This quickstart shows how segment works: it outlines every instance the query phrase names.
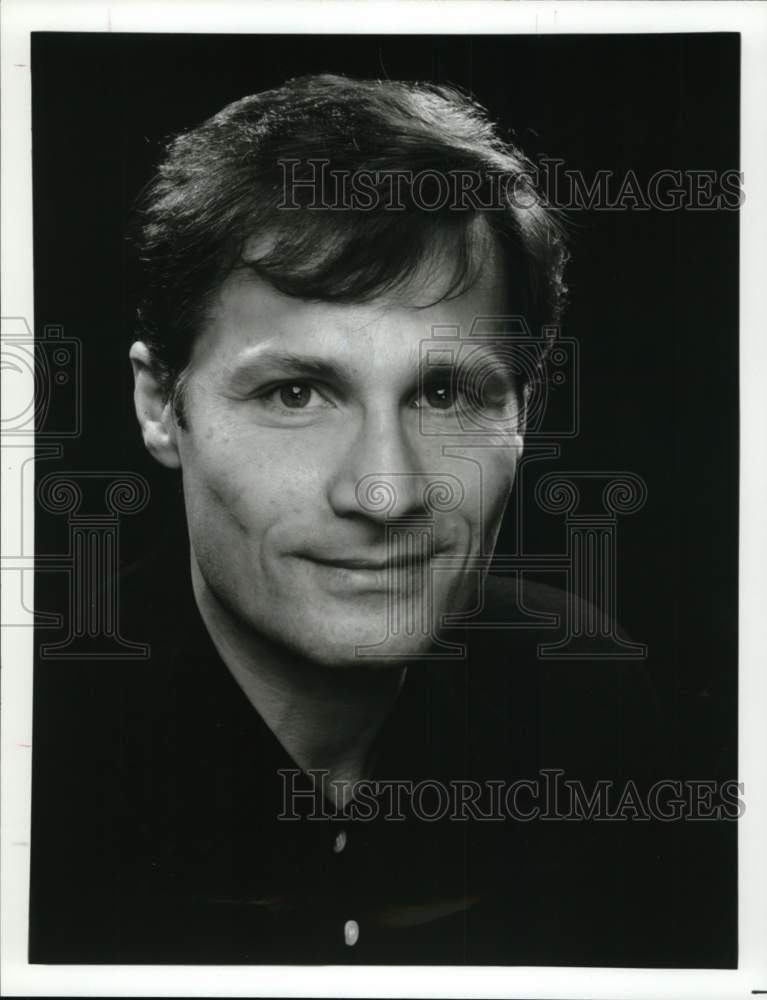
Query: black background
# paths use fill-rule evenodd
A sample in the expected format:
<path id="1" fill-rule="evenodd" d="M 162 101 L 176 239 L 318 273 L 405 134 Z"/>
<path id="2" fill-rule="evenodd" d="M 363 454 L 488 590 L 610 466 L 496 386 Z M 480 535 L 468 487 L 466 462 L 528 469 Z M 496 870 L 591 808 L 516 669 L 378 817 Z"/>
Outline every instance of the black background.
<path id="1" fill-rule="evenodd" d="M 36 333 L 53 323 L 83 343 L 83 434 L 66 445 L 62 462 L 40 464 L 38 475 L 57 469 L 138 471 L 152 483 L 152 503 L 142 514 L 123 520 L 121 559 L 130 564 L 170 532 L 183 533 L 178 479 L 153 464 L 143 450 L 132 410 L 132 385 L 127 357 L 132 330 L 124 227 L 132 201 L 149 178 L 163 138 L 202 120 L 230 101 L 309 71 L 452 82 L 470 90 L 531 157 L 557 157 L 589 179 L 600 169 L 646 178 L 659 169 L 732 171 L 739 164 L 739 36 L 728 35 L 563 36 L 559 37 L 66 35 L 45 33 L 32 36 Z M 643 511 L 620 520 L 617 614 L 633 638 L 649 644 L 649 668 L 673 727 L 676 745 L 668 773 L 715 779 L 735 778 L 737 733 L 738 215 L 734 211 L 573 212 L 570 302 L 562 333 L 580 343 L 580 435 L 563 443 L 560 460 L 541 464 L 541 470 L 628 470 L 645 478 L 649 497 Z M 706 891 L 720 894 L 723 921 L 735 928 L 735 828 L 732 824 L 725 865 L 706 874 Z M 528 551 L 557 552 L 565 544 L 561 521 L 538 512 L 525 527 Z M 66 519 L 40 513 L 36 526 L 38 552 L 62 552 L 66 547 Z M 37 605 L 59 611 L 67 602 L 58 573 L 38 577 Z M 512 546 L 511 518 L 499 548 Z"/>

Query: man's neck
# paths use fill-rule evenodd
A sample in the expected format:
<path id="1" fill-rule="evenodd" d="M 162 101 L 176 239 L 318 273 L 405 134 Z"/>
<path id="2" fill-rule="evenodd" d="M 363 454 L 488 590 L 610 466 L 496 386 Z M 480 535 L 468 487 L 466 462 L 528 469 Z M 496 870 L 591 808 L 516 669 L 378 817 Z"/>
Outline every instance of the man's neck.
<path id="1" fill-rule="evenodd" d="M 405 674 L 405 667 L 379 668 L 335 668 L 317 664 L 250 630 L 222 605 L 208 587 L 193 560 L 192 579 L 195 597 L 200 613 L 218 653 L 249 700 L 293 760 L 304 770 L 328 770 L 330 781 L 345 782 L 349 793 L 343 795 L 344 802 L 350 797 L 349 785 L 368 776 L 373 763 L 372 750 L 374 742 L 399 693 Z"/>

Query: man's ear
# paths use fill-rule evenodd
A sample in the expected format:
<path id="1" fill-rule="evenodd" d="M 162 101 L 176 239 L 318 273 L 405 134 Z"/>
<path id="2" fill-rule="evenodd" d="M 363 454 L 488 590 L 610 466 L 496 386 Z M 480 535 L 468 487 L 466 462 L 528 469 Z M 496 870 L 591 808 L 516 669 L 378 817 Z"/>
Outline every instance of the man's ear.
<path id="1" fill-rule="evenodd" d="M 137 341 L 132 346 L 129 354 L 134 374 L 134 404 L 146 448 L 158 462 L 169 468 L 179 468 L 181 463 L 176 439 L 177 429 L 173 417 L 171 402 L 164 399 L 164 394 L 156 376 L 149 349 L 143 341 Z"/>

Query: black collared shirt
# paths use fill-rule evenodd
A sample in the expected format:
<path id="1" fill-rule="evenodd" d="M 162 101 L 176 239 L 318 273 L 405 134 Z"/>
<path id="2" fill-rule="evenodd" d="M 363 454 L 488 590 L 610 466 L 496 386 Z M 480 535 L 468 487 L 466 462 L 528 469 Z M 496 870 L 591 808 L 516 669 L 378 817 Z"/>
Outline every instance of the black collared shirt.
<path id="1" fill-rule="evenodd" d="M 657 709 L 641 663 L 540 661 L 536 646 L 552 632 L 472 627 L 455 636 L 468 646 L 466 659 L 425 661 L 410 668 L 402 692 L 377 741 L 373 785 L 354 807 L 334 808 L 288 756 L 221 662 L 197 612 L 189 587 L 154 571 L 137 574 L 124 593 L 127 635 L 151 640 L 149 661 L 41 664 L 37 666 L 30 961 L 94 963 L 566 964 L 688 965 L 686 937 L 669 895 L 681 847 L 672 828 L 650 821 L 626 822 L 555 818 L 571 804 L 560 782 L 579 781 L 588 795 L 599 780 L 646 789 L 661 773 Z M 484 614 L 496 623 L 517 598 L 517 587 L 496 578 L 489 583 Z M 564 593 L 528 583 L 523 597 L 526 609 L 564 614 Z"/>

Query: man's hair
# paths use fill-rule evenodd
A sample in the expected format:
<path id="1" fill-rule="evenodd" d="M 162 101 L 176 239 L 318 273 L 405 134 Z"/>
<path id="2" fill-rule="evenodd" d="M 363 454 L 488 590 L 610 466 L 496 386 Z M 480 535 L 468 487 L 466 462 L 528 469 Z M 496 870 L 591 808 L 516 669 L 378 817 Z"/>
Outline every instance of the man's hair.
<path id="1" fill-rule="evenodd" d="M 561 223 L 532 187 L 533 166 L 516 147 L 504 142 L 482 108 L 453 87 L 394 81 L 356 80 L 330 74 L 292 79 L 280 87 L 237 100 L 200 125 L 169 140 L 157 174 L 139 199 L 132 234 L 141 271 L 137 337 L 147 343 L 166 398 L 171 397 L 215 292 L 235 267 L 245 266 L 287 295 L 319 301 L 365 302 L 403 285 L 434 254 L 454 267 L 440 300 L 468 290 L 487 260 L 490 232 L 502 251 L 514 313 L 523 315 L 532 329 L 558 321 L 565 295 L 563 272 L 567 256 Z M 368 205 L 345 208 L 334 202 L 322 208 L 322 192 L 301 183 L 319 176 L 318 160 L 322 170 L 367 176 Z M 472 196 L 434 206 L 434 176 L 462 175 L 478 177 Z M 241 257 L 249 240 L 255 248 L 244 266 Z M 392 204 L 392 176 L 399 176 L 396 204 Z M 487 209 L 489 192 L 495 192 L 495 203 Z"/>

